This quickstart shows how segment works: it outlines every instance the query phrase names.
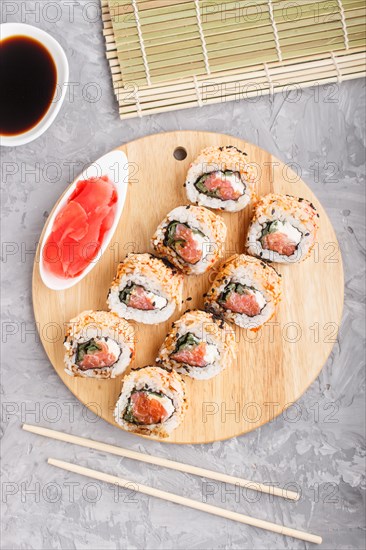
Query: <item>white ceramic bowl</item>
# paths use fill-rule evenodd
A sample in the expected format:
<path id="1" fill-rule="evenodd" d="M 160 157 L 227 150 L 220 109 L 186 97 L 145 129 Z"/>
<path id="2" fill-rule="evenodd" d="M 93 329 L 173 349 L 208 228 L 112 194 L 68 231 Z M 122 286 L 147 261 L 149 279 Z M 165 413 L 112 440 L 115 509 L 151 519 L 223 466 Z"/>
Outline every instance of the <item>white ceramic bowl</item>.
<path id="1" fill-rule="evenodd" d="M 0 32 L 1 40 L 14 36 L 25 36 L 30 37 L 42 43 L 50 53 L 55 63 L 57 71 L 57 82 L 55 94 L 52 102 L 47 112 L 37 125 L 30 130 L 14 136 L 0 136 L 0 145 L 10 147 L 22 145 L 30 142 L 36 139 L 40 136 L 48 129 L 55 119 L 60 110 L 65 97 L 67 88 L 66 84 L 69 78 L 69 65 L 64 51 L 58 42 L 50 35 L 46 32 L 33 26 L 20 23 L 5 23 L 0 25 Z"/>
<path id="2" fill-rule="evenodd" d="M 78 283 L 92 270 L 107 248 L 117 227 L 124 207 L 128 186 L 128 178 L 129 174 L 127 157 L 122 151 L 116 150 L 105 155 L 96 161 L 86 169 L 82 173 L 69 187 L 66 191 L 52 214 L 47 222 L 47 227 L 41 244 L 39 261 L 40 273 L 43 283 L 49 288 L 53 290 L 65 290 L 72 287 Z M 110 229 L 105 235 L 99 252 L 97 256 L 86 268 L 80 276 L 70 279 L 59 278 L 46 270 L 44 265 L 43 256 L 43 252 L 45 244 L 51 232 L 56 216 L 64 206 L 75 189 L 77 181 L 103 175 L 108 175 L 110 179 L 115 185 L 118 195 L 117 207 L 114 222 Z"/>

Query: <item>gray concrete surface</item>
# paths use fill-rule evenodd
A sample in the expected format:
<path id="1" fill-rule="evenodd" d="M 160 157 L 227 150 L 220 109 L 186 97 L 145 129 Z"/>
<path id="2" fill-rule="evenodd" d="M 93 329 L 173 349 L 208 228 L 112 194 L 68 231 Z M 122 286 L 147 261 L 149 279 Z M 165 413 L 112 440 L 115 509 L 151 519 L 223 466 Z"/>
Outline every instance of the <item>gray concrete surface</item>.
<path id="1" fill-rule="evenodd" d="M 9 2 L 20 10 L 6 20 L 34 23 L 53 34 L 67 51 L 75 92 L 67 99 L 53 127 L 38 140 L 21 148 L 2 150 L 2 349 L 1 386 L 2 408 L 2 549 L 233 549 L 306 548 L 305 543 L 233 523 L 146 497 L 127 493 L 55 470 L 45 463 L 49 455 L 105 470 L 170 491 L 273 521 L 285 523 L 323 535 L 325 549 L 365 549 L 364 514 L 365 485 L 364 408 L 364 204 L 365 88 L 363 80 L 347 82 L 335 87 L 302 90 L 297 99 L 277 95 L 272 102 L 267 97 L 166 114 L 140 120 L 120 121 L 112 91 L 109 70 L 105 59 L 100 21 L 93 22 L 92 5 L 87 15 L 83 7 L 91 2 L 76 2 L 72 21 L 65 2 L 57 12 L 29 14 L 25 10 L 47 2 Z M 286 162 L 297 162 L 304 178 L 322 202 L 335 227 L 342 250 L 345 272 L 345 303 L 343 323 L 337 343 L 321 374 L 297 404 L 293 415 L 283 416 L 244 437 L 203 446 L 176 446 L 142 440 L 117 430 L 85 410 L 63 385 L 53 369 L 35 335 L 30 286 L 35 247 L 48 213 L 70 179 L 70 162 L 76 171 L 117 145 L 145 135 L 177 129 L 209 130 L 232 134 L 254 142 Z M 20 431 L 24 420 L 189 463 L 268 482 L 295 483 L 302 487 L 302 499 L 296 504 L 251 493 L 230 493 L 232 488 L 203 484 L 201 479 L 38 438 Z"/>

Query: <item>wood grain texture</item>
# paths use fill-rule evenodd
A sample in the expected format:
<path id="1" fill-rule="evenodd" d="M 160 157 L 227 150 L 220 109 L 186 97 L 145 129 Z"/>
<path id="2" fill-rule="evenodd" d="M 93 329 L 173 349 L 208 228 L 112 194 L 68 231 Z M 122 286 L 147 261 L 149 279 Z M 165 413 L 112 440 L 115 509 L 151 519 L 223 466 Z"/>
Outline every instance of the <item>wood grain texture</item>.
<path id="1" fill-rule="evenodd" d="M 251 144 L 232 137 L 213 133 L 182 131 L 149 136 L 119 147 L 127 154 L 130 165 L 130 182 L 124 211 L 117 230 L 108 249 L 89 275 L 76 286 L 66 291 L 58 292 L 47 289 L 40 279 L 38 261 L 34 264 L 33 283 L 33 306 L 42 342 L 52 364 L 63 381 L 79 400 L 113 425 L 113 409 L 121 388 L 121 378 L 104 381 L 73 378 L 64 373 L 63 356 L 63 338 L 64 324 L 84 309 L 106 309 L 106 295 L 119 261 L 129 252 L 150 251 L 150 238 L 158 224 L 170 209 L 187 202 L 183 184 L 189 164 L 204 146 L 233 144 L 247 153 L 249 162 L 255 163 L 258 171 L 257 191 L 260 196 L 271 192 L 294 194 L 312 200 L 320 215 L 320 228 L 314 252 L 309 259 L 299 265 L 278 265 L 277 269 L 283 276 L 283 298 L 275 317 L 257 333 L 237 328 L 236 332 L 239 348 L 238 363 L 209 381 L 194 381 L 186 377 L 189 409 L 184 422 L 167 441 L 177 443 L 204 443 L 230 438 L 247 432 L 271 420 L 299 398 L 320 372 L 335 342 L 342 313 L 344 284 L 342 261 L 336 236 L 329 220 L 320 203 L 298 175 L 270 154 Z M 174 320 L 179 317 L 178 312 L 168 322 L 153 326 L 135 325 L 137 353 L 132 368 L 153 364 L 159 347 Z M 244 252 L 244 243 L 251 212 L 249 208 L 237 214 L 222 214 L 228 229 L 225 257 L 237 252 Z M 203 297 L 217 271 L 216 267 L 206 275 L 185 277 L 184 299 L 193 298 L 182 305 L 182 310 L 203 306 Z M 176 147 L 184 147 L 188 154 L 186 160 L 178 161 L 172 156 Z"/>

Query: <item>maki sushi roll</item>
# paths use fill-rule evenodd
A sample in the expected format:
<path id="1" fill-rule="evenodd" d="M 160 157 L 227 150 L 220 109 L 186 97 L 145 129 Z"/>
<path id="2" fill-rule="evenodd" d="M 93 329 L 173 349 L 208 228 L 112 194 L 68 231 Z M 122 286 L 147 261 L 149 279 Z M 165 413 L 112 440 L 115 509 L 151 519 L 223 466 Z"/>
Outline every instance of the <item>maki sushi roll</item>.
<path id="1" fill-rule="evenodd" d="M 211 313 L 197 310 L 190 310 L 174 323 L 171 331 L 167 336 L 159 352 L 157 362 L 168 368 L 173 369 L 181 374 L 185 374 L 195 379 L 210 379 L 232 364 L 236 356 L 237 349 L 234 332 L 227 323 L 214 317 Z"/>
<path id="2" fill-rule="evenodd" d="M 182 271 L 187 274 L 201 274 L 209 270 L 217 260 L 221 257 L 227 231 L 226 226 L 221 218 L 206 208 L 188 205 L 177 207 L 168 214 L 158 227 L 152 239 L 152 244 L 158 255 L 164 257 Z"/>
<path id="3" fill-rule="evenodd" d="M 125 320 L 112 313 L 103 311 L 84 311 L 70 321 L 67 327 L 64 344 L 65 348 L 65 370 L 69 375 L 102 379 L 114 378 L 123 373 L 130 364 L 133 358 L 135 345 L 133 327 Z"/>
<path id="4" fill-rule="evenodd" d="M 172 266 L 167 265 L 164 261 L 149 254 L 130 254 L 119 265 L 116 276 L 113 281 L 107 299 L 108 306 L 113 312 L 124 318 L 147 324 L 152 324 L 164 322 L 173 314 L 176 307 L 181 307 L 183 282 L 183 276 Z"/>
<path id="5" fill-rule="evenodd" d="M 186 411 L 185 390 L 184 382 L 178 374 L 174 372 L 170 373 L 160 367 L 148 366 L 134 371 L 124 378 L 121 393 L 114 412 L 116 422 L 123 428 L 128 431 L 140 434 L 164 438 L 168 437 L 171 433 L 181 422 Z"/>
<path id="6" fill-rule="evenodd" d="M 253 200 L 255 172 L 247 162 L 245 153 L 231 145 L 220 147 L 209 147 L 203 150 L 190 166 L 185 182 L 186 192 L 189 202 L 215 209 L 224 210 L 230 212 L 237 212 L 243 209 Z"/>
<path id="7" fill-rule="evenodd" d="M 273 317 L 275 308 L 280 299 L 281 293 L 281 277 L 274 268 L 262 261 L 243 254 L 233 256 L 226 261 L 221 268 L 210 290 L 207 294 L 205 305 L 206 310 L 221 316 L 226 320 L 234 323 L 242 328 L 257 329 Z"/>
<path id="8" fill-rule="evenodd" d="M 249 254 L 274 262 L 285 263 L 294 263 L 303 260 L 309 256 L 315 242 L 319 217 L 313 204 L 305 199 L 286 195 L 269 194 L 261 198 L 255 207 L 253 216 L 248 233 L 246 246 Z"/>

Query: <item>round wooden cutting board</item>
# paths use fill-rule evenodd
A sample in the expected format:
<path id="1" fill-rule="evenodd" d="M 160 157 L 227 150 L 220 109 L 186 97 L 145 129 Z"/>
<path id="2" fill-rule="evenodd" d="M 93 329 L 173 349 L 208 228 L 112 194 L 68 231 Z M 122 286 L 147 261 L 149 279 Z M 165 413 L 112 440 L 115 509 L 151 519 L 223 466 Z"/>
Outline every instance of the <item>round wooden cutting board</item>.
<path id="1" fill-rule="evenodd" d="M 92 271 L 80 283 L 66 291 L 51 291 L 41 281 L 38 262 L 34 265 L 33 284 L 34 312 L 44 347 L 52 364 L 65 384 L 81 402 L 113 425 L 113 410 L 121 388 L 122 378 L 104 381 L 71 377 L 64 372 L 63 357 L 63 340 L 64 324 L 85 309 L 105 309 L 108 290 L 118 264 L 129 252 L 151 251 L 150 239 L 157 226 L 168 211 L 187 202 L 183 185 L 189 165 L 202 148 L 211 145 L 234 145 L 248 154 L 248 161 L 254 164 L 258 172 L 257 190 L 258 196 L 273 192 L 303 197 L 313 202 L 320 215 L 320 228 L 316 245 L 310 258 L 298 265 L 276 265 L 283 278 L 283 298 L 275 317 L 258 332 L 236 329 L 239 346 L 238 362 L 210 381 L 197 381 L 186 377 L 189 409 L 183 423 L 167 441 L 177 443 L 204 443 L 221 440 L 243 434 L 271 420 L 299 398 L 318 375 L 328 356 L 336 339 L 343 306 L 343 267 L 337 239 L 328 217 L 312 192 L 292 169 L 254 145 L 229 136 L 212 133 L 182 131 L 149 136 L 119 147 L 127 154 L 130 165 L 130 178 L 126 202 L 120 223 L 108 249 Z M 159 348 L 177 313 L 168 322 L 157 325 L 136 325 L 136 357 L 131 368 L 153 364 Z M 252 209 L 248 208 L 239 213 L 222 214 L 228 229 L 225 257 L 244 252 L 244 243 Z M 203 296 L 217 271 L 217 265 L 207 275 L 185 277 L 183 310 L 203 307 Z M 186 159 L 178 160 L 177 148 L 183 148 L 187 154 Z"/>

